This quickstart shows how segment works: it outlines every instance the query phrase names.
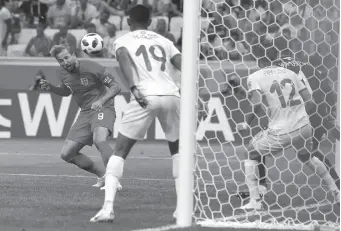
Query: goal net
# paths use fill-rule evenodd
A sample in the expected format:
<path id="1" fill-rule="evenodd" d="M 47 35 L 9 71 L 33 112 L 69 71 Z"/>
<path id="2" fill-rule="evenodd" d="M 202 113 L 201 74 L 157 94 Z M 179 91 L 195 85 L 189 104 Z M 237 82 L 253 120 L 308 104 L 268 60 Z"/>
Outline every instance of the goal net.
<path id="1" fill-rule="evenodd" d="M 264 210 L 255 212 L 247 212 L 237 209 L 248 201 L 248 193 L 244 177 L 243 164 L 245 149 L 252 136 L 258 132 L 256 123 L 266 128 L 267 120 L 264 116 L 257 121 L 249 136 L 241 136 L 235 129 L 236 124 L 243 122 L 248 109 L 248 99 L 227 93 L 231 86 L 227 84 L 228 80 L 235 79 L 246 88 L 246 79 L 248 75 L 258 69 L 257 60 L 268 55 L 289 49 L 296 59 L 300 61 L 302 70 L 309 81 L 322 118 L 336 119 L 337 113 L 339 34 L 339 18 L 340 0 L 202 0 L 201 13 L 199 94 L 199 100 L 207 103 L 208 109 L 206 120 L 199 117 L 197 135 L 197 149 L 195 161 L 194 216 L 196 223 L 205 226 L 263 229 L 278 230 L 276 229 L 313 230 L 317 228 L 339 228 L 339 206 L 335 204 L 325 185 L 313 172 L 302 165 L 296 158 L 296 151 L 290 148 L 275 156 L 266 157 L 268 191 L 263 197 Z M 326 132 L 319 146 L 320 151 L 334 164 L 336 141 L 332 134 L 333 127 L 323 125 Z"/>

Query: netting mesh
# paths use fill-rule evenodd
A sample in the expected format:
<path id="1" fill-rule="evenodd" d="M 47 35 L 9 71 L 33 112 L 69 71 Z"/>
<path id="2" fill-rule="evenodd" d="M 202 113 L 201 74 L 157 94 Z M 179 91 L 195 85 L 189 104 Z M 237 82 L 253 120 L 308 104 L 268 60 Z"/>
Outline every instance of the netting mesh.
<path id="1" fill-rule="evenodd" d="M 320 128 L 322 135 L 319 149 L 330 162 L 335 163 L 335 139 L 332 133 L 334 128 L 331 121 L 335 121 L 337 100 L 339 40 L 339 18 L 340 0 L 247 0 L 202 0 L 201 17 L 200 51 L 199 100 L 207 105 L 207 118 L 199 118 L 197 136 L 197 151 L 195 167 L 195 206 L 194 217 L 197 222 L 211 226 L 218 225 L 233 227 L 267 228 L 272 230 L 288 227 L 296 229 L 310 229 L 317 224 L 338 227 L 339 223 L 339 207 L 335 204 L 327 188 L 316 174 L 302 165 L 297 159 L 297 150 L 289 148 L 279 154 L 266 158 L 268 192 L 263 196 L 264 210 L 260 212 L 247 213 L 237 209 L 244 203 L 248 194 L 243 167 L 245 148 L 252 137 L 260 131 L 256 125 L 266 129 L 268 119 L 264 116 L 255 122 L 249 136 L 242 136 L 235 131 L 236 124 L 243 122 L 248 109 L 248 101 L 245 95 L 233 93 L 232 86 L 226 82 L 232 79 L 246 88 L 246 79 L 248 75 L 258 69 L 257 60 L 263 57 L 272 56 L 288 48 L 295 58 L 305 65 L 300 66 L 311 86 L 318 108 L 319 116 L 330 123 L 323 123 Z"/>

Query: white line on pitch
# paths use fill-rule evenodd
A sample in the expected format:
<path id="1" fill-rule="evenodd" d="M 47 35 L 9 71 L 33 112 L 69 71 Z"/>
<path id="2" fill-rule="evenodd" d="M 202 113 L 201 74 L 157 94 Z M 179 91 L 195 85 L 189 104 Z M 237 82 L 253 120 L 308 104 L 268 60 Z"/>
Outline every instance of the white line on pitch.
<path id="1" fill-rule="evenodd" d="M 66 175 L 48 174 L 35 174 L 17 173 L 0 173 L 0 176 L 16 176 L 39 177 L 43 177 L 62 178 L 62 177 L 69 178 L 80 178 L 95 179 L 95 177 L 88 176 L 82 175 Z M 173 179 L 165 179 L 147 178 L 122 178 L 122 179 L 127 180 L 131 180 L 148 181 L 173 181 Z"/>
<path id="2" fill-rule="evenodd" d="M 281 212 L 294 210 L 295 211 L 307 210 L 310 209 L 317 208 L 329 205 L 332 203 L 326 202 L 325 203 L 315 204 L 305 206 L 293 207 L 289 207 L 278 209 L 271 210 L 259 212 L 249 213 L 238 215 L 230 216 L 225 218 L 217 219 L 217 221 L 229 221 L 238 219 L 242 219 L 251 216 L 249 215 L 253 215 L 264 216 L 271 215 L 271 213 L 277 213 Z"/>
<path id="3" fill-rule="evenodd" d="M 134 231 L 165 231 L 178 228 L 178 226 L 176 225 L 165 225 L 167 226 L 163 226 L 155 228 L 138 229 L 131 230 Z"/>
<path id="4" fill-rule="evenodd" d="M 271 215 L 271 213 L 275 213 L 293 210 L 298 211 L 306 209 L 310 209 L 331 205 L 331 203 L 327 203 L 318 204 L 314 204 L 306 206 L 294 207 L 289 207 L 281 209 L 270 210 L 267 212 L 259 212 L 254 214 L 254 215 L 262 216 Z M 178 228 L 178 226 L 176 225 L 168 225 L 164 226 L 154 228 L 138 229 L 132 231 L 165 231 Z M 238 219 L 246 218 L 253 214 L 247 213 L 245 216 L 245 214 L 232 216 L 221 219 L 217 219 L 217 221 L 228 221 Z"/>
<path id="5" fill-rule="evenodd" d="M 0 171 L 0 176 L 14 176 L 33 177 L 43 177 L 62 178 L 62 177 L 69 178 L 83 178 L 94 179 L 95 177 L 88 176 L 82 175 L 67 175 L 59 174 L 61 175 L 53 174 L 36 174 L 16 173 L 1 173 Z M 147 181 L 173 181 L 173 179 L 167 179 L 147 178 L 123 178 L 125 177 L 121 178 L 124 180 L 128 180 Z M 205 182 L 205 184 L 222 183 L 220 184 L 232 182 L 231 183 L 231 184 L 236 183 L 243 183 L 240 181 L 235 181 L 231 179 L 232 180 L 228 180 L 228 182 L 221 181 L 209 182 L 210 181 Z M 308 187 L 310 186 L 317 187 L 322 185 L 312 184 L 308 184 L 310 185 L 304 184 L 296 184 L 296 185 L 301 187 L 304 186 Z M 272 183 L 276 185 L 282 185 L 279 183 Z"/>
<path id="6" fill-rule="evenodd" d="M 17 152 L 19 153 L 0 152 L 0 155 L 18 156 L 36 156 L 51 157 L 55 157 L 60 158 L 60 155 L 58 154 L 52 154 L 34 153 L 23 153 Z M 128 157 L 128 159 L 142 159 L 159 160 L 169 160 L 172 158 L 170 157 L 160 157 L 136 156 L 131 156 L 133 157 Z M 96 155 L 88 155 L 86 156 L 97 158 L 101 158 L 100 154 Z"/>

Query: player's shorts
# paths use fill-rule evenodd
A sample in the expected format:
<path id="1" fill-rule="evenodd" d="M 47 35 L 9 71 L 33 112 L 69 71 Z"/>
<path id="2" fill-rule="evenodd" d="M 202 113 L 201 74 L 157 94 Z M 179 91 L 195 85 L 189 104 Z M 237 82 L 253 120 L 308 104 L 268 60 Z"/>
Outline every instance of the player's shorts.
<path id="1" fill-rule="evenodd" d="M 312 127 L 308 124 L 296 130 L 289 133 L 283 134 L 276 134 L 276 132 L 270 129 L 265 130 L 258 133 L 250 142 L 248 150 L 249 152 L 256 151 L 262 155 L 274 155 L 292 146 L 300 155 L 300 152 L 306 153 L 306 151 L 312 152 Z"/>
<path id="2" fill-rule="evenodd" d="M 131 100 L 123 114 L 120 129 L 119 127 L 119 132 L 123 135 L 131 139 L 138 140 L 143 140 L 146 134 L 152 123 L 157 117 L 165 134 L 166 139 L 171 142 L 173 142 L 179 139 L 179 128 L 180 106 L 180 98 L 175 96 L 147 96 L 146 99 L 148 102 L 147 108 L 142 108 L 135 100 Z"/>
<path id="3" fill-rule="evenodd" d="M 93 130 L 97 127 L 104 127 L 108 129 L 112 133 L 114 124 L 116 117 L 115 110 L 110 108 L 104 108 L 101 112 L 97 112 L 92 110 L 88 111 L 81 111 L 76 121 L 70 130 L 68 134 L 66 139 L 74 141 L 82 144 L 91 146 L 93 143 Z"/>

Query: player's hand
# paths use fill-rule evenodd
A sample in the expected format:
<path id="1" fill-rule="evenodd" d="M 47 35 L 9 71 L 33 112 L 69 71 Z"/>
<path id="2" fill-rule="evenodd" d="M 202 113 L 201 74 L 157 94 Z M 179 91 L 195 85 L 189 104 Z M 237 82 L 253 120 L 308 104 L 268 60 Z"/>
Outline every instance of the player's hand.
<path id="1" fill-rule="evenodd" d="M 139 90 L 135 88 L 136 89 L 132 90 L 132 94 L 134 95 L 135 99 L 139 104 L 142 108 L 146 108 L 148 104 L 147 100 L 145 98 Z"/>
<path id="2" fill-rule="evenodd" d="M 97 111 L 97 112 L 102 111 L 103 107 L 103 105 L 100 101 L 96 101 L 92 103 L 91 108 L 92 110 Z"/>
<path id="3" fill-rule="evenodd" d="M 39 86 L 41 90 L 45 91 L 49 91 L 51 88 L 51 86 L 49 82 L 43 79 L 40 79 L 39 82 Z"/>
<path id="4" fill-rule="evenodd" d="M 249 125 L 247 123 L 243 122 L 244 123 L 240 123 L 236 125 L 236 128 L 237 132 L 249 130 Z"/>

